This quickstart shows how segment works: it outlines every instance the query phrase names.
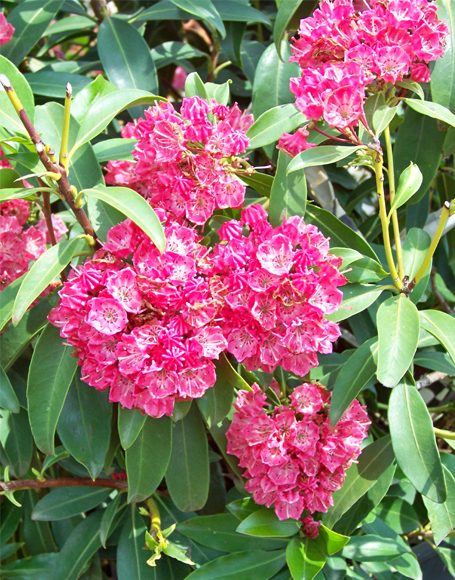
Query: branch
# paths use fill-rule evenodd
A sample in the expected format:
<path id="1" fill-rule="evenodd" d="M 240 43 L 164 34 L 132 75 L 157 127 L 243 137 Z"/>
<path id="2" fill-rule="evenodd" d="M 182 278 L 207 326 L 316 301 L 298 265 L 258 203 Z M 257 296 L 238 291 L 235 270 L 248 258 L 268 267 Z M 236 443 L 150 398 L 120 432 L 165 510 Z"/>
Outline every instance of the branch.
<path id="1" fill-rule="evenodd" d="M 26 113 L 23 106 L 8 79 L 5 75 L 0 75 L 0 83 L 4 88 L 9 99 L 22 122 L 34 145 L 40 159 L 46 169 L 50 172 L 60 176 L 57 182 L 58 188 L 60 193 L 73 212 L 77 220 L 87 235 L 96 238 L 95 232 L 84 210 L 76 205 L 65 168 L 53 161 L 47 152 L 39 134 Z"/>
<path id="2" fill-rule="evenodd" d="M 90 478 L 75 478 L 68 477 L 64 478 L 46 479 L 41 481 L 36 479 L 22 480 L 17 480 L 9 482 L 0 481 L 0 490 L 4 492 L 10 492 L 29 489 L 43 489 L 48 488 L 71 487 L 87 486 L 92 487 L 102 487 L 116 489 L 123 491 L 127 490 L 128 485 L 126 481 L 110 479 L 97 479 L 93 480 Z"/>

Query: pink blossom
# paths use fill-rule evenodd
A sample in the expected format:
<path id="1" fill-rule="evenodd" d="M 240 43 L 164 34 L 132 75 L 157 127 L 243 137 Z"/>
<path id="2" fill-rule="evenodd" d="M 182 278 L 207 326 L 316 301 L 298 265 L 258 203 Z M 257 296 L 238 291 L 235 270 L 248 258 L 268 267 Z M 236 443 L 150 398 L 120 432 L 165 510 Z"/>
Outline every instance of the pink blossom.
<path id="1" fill-rule="evenodd" d="M 305 512 L 301 528 L 308 537 L 317 537 L 319 524 L 312 516 L 315 512 L 325 512 L 333 503 L 332 494 L 342 486 L 345 472 L 360 454 L 362 441 L 367 435 L 370 422 L 364 408 L 356 400 L 352 403 L 335 428 L 331 425 L 328 415 L 330 393 L 318 384 L 305 383 L 293 389 L 289 400 L 284 398 L 284 405 L 276 406 L 268 401 L 258 385 L 254 384 L 251 391 L 241 391 L 234 406 L 235 412 L 227 434 L 227 451 L 238 458 L 246 479 L 245 487 L 257 504 L 273 507 L 279 519 L 300 519 Z"/>
<path id="2" fill-rule="evenodd" d="M 11 41 L 13 35 L 15 30 L 14 26 L 7 21 L 5 16 L 3 12 L 0 12 L 0 45 L 3 45 Z"/>

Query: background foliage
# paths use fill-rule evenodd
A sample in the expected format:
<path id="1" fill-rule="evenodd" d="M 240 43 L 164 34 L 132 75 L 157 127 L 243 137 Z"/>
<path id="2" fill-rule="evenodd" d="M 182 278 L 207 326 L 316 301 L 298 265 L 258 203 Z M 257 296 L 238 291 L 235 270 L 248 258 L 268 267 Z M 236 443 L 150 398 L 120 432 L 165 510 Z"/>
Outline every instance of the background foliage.
<path id="1" fill-rule="evenodd" d="M 323 521 L 325 527 L 317 540 L 300 540 L 294 521 L 279 522 L 271 511 L 256 506 L 246 496 L 235 460 L 225 454 L 225 433 L 235 389 L 255 378 L 224 359 L 219 362 L 217 384 L 200 401 L 181 405 L 175 418 L 155 420 L 107 403 L 106 395 L 82 384 L 74 358 L 46 317 L 57 296 L 50 294 L 29 309 L 44 288 L 86 248 L 79 225 L 63 203 L 55 198 L 53 207 L 71 228 L 71 236 L 30 270 L 28 283 L 14 282 L 0 294 L 0 382 L 0 456 L 5 482 L 19 480 L 16 492 L 7 491 L 1 499 L 0 574 L 3 578 L 157 578 L 232 578 L 252 580 L 299 578 L 422 578 L 421 563 L 433 553 L 432 578 L 444 569 L 455 575 L 452 529 L 455 516 L 453 438 L 444 439 L 453 419 L 455 360 L 454 289 L 455 241 L 451 221 L 424 277 L 408 299 L 391 291 L 376 208 L 374 179 L 369 169 L 350 166 L 346 151 L 316 149 L 292 163 L 302 171 L 287 174 L 289 160 L 273 146 L 283 131 L 293 131 L 302 121 L 287 85 L 299 71 L 289 60 L 288 36 L 317 3 L 311 1 L 179 0 L 113 2 L 107 12 L 102 3 L 73 0 L 3 0 L 0 5 L 16 29 L 13 40 L 0 49 L 0 72 L 7 75 L 46 142 L 59 147 L 66 82 L 73 85 L 70 182 L 86 193 L 89 217 L 102 240 L 108 228 L 126 215 L 143 224 L 157 244 L 162 243 L 157 225 L 137 197 L 119 197 L 115 191 L 103 189 L 103 164 L 110 159 L 131 159 L 132 142 L 119 139 L 120 121 L 139 115 L 157 94 L 179 100 L 184 90 L 173 81 L 177 65 L 189 73 L 184 92 L 250 107 L 256 120 L 249 132 L 252 164 L 267 167 L 246 178 L 249 199 L 267 203 L 271 221 L 277 223 L 282 212 L 303 215 L 330 237 L 333 251 L 343 257 L 349 283 L 344 289 L 344 304 L 331 318 L 341 322 L 343 331 L 334 353 L 322 357 L 310 376 L 334 391 L 330 417 L 336 421 L 356 395 L 367 404 L 373 423 L 367 445 Z M 421 186 L 405 193 L 398 211 L 403 230 L 405 268 L 411 280 L 419 269 L 435 231 L 441 206 L 453 196 L 455 137 L 453 117 L 424 107 L 416 94 L 408 106 L 400 105 L 391 121 L 397 176 L 414 161 L 423 175 Z M 4 92 L 0 92 L 0 142 L 15 170 L 0 169 L 0 200 L 31 194 L 18 189 L 17 177 L 41 170 L 30 143 Z M 451 31 L 447 52 L 434 66 L 431 83 L 420 96 L 455 110 L 455 2 L 438 0 L 438 6 Z M 160 511 L 162 530 L 177 524 L 156 567 L 146 564 L 156 547 L 145 531 L 154 529 L 149 517 Z M 369 111 L 379 133 L 390 120 L 380 102 L 369 102 Z M 66 485 L 49 489 L 49 480 L 66 478 Z M 103 480 L 108 487 L 95 487 L 92 480 Z"/>

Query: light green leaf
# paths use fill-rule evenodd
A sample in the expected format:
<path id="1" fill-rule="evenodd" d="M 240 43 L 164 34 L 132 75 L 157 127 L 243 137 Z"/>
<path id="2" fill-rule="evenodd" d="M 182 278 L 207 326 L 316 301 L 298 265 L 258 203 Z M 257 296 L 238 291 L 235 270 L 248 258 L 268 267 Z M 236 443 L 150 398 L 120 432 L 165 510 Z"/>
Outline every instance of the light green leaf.
<path id="1" fill-rule="evenodd" d="M 446 107 L 434 102 L 428 101 L 423 101 L 420 99 L 412 99 L 408 98 L 404 100 L 407 105 L 420 114 L 431 117 L 444 122 L 451 126 L 455 127 L 455 115 L 448 109 Z"/>
<path id="2" fill-rule="evenodd" d="M 202 419 L 197 407 L 193 405 L 187 415 L 181 420 L 174 424 L 171 459 L 166 474 L 166 482 L 171 498 L 179 510 L 186 512 L 201 509 L 207 501 L 209 489 L 209 462 L 207 437 Z"/>
<path id="3" fill-rule="evenodd" d="M 54 435 L 67 393 L 73 379 L 77 366 L 77 360 L 72 354 L 74 348 L 63 344 L 58 328 L 48 324 L 39 338 L 34 350 L 29 369 L 27 385 L 27 396 L 29 419 L 35 443 L 40 450 L 49 455 L 53 455 L 55 451 L 54 446 Z"/>
<path id="4" fill-rule="evenodd" d="M 343 550 L 343 557 L 359 561 L 385 561 L 398 555 L 405 552 L 405 549 L 393 539 L 389 538 L 372 535 L 354 536 Z"/>
<path id="5" fill-rule="evenodd" d="M 205 564 L 187 576 L 185 580 L 269 580 L 283 567 L 285 560 L 284 552 L 280 550 L 279 552 L 275 551 L 270 552 L 258 551 L 238 552 L 220 557 Z"/>
<path id="6" fill-rule="evenodd" d="M 415 305 L 402 294 L 390 298 L 381 304 L 377 312 L 378 342 L 378 359 L 377 380 L 385 386 L 390 387 L 397 385 L 410 366 L 417 348 L 419 333 L 419 314 Z"/>
<path id="7" fill-rule="evenodd" d="M 137 410 L 133 409 L 127 409 L 119 405 L 118 410 L 118 429 L 121 445 L 126 450 L 134 443 L 142 429 L 147 418 L 147 415 L 141 413 Z"/>
<path id="8" fill-rule="evenodd" d="M 396 194 L 390 208 L 389 215 L 389 220 L 393 211 L 404 205 L 420 188 L 423 180 L 423 177 L 421 172 L 417 165 L 411 162 L 409 166 L 400 174 L 397 187 Z"/>
<path id="9" fill-rule="evenodd" d="M 133 160 L 132 153 L 137 142 L 135 139 L 117 138 L 96 142 L 93 147 L 94 152 L 99 163 L 103 163 L 112 160 Z"/>
<path id="10" fill-rule="evenodd" d="M 273 182 L 273 178 L 271 175 L 265 174 L 259 172 L 255 172 L 251 174 L 243 174 L 239 175 L 240 179 L 247 185 L 256 191 L 261 195 L 267 197 L 270 195 L 271 189 Z"/>
<path id="11" fill-rule="evenodd" d="M 305 216 L 307 196 L 307 187 L 306 178 L 304 172 L 287 175 L 286 171 L 291 159 L 286 153 L 280 151 L 278 155 L 278 162 L 270 196 L 269 211 L 269 218 L 273 226 L 280 223 L 283 216 L 288 217 L 294 215 Z"/>
<path id="12" fill-rule="evenodd" d="M 275 142 L 282 136 L 283 132 L 291 132 L 301 125 L 306 121 L 306 117 L 296 109 L 293 104 L 285 104 L 276 106 L 262 113 L 248 129 L 247 134 L 250 140 L 249 149 L 256 149 Z"/>
<path id="13" fill-rule="evenodd" d="M 49 285 L 65 268 L 74 256 L 88 249 L 87 241 L 83 238 L 74 238 L 70 240 L 65 240 L 50 248 L 35 261 L 25 276 L 15 299 L 12 315 L 12 321 L 14 325 L 17 325 L 24 315 L 29 307 Z"/>
<path id="14" fill-rule="evenodd" d="M 447 313 L 435 310 L 426 310 L 419 312 L 421 326 L 424 329 L 435 337 L 447 351 L 455 365 L 455 318 Z"/>
<path id="15" fill-rule="evenodd" d="M 34 119 L 34 99 L 32 89 L 25 78 L 10 60 L 0 54 L 0 73 L 6 76 L 11 84 L 22 103 L 24 109 L 32 122 Z M 24 133 L 25 129 L 20 119 L 12 105 L 3 88 L 0 92 L 0 126 L 4 127 L 13 133 Z"/>
<path id="16" fill-rule="evenodd" d="M 417 490 L 433 501 L 440 503 L 446 499 L 446 490 L 442 466 L 435 440 L 431 418 L 425 403 L 415 385 L 402 382 L 392 390 L 389 402 L 388 417 L 393 447 L 399 466 Z"/>
<path id="17" fill-rule="evenodd" d="M 185 84 L 185 96 L 188 97 L 198 96 L 205 99 L 208 99 L 207 91 L 203 82 L 198 73 L 192 72 L 187 76 Z"/>
<path id="18" fill-rule="evenodd" d="M 128 502 L 142 502 L 155 491 L 163 478 L 169 463 L 172 443 L 172 426 L 171 421 L 167 416 L 159 419 L 153 419 L 148 416 L 143 427 L 133 444 L 126 450 L 126 468 L 128 479 Z"/>
<path id="19" fill-rule="evenodd" d="M 122 213 L 131 220 L 145 232 L 162 253 L 165 248 L 165 240 L 163 227 L 152 208 L 142 196 L 133 190 L 125 187 L 107 187 L 99 186 L 96 188 L 92 188 L 83 190 L 84 195 L 98 199 L 111 206 Z"/>
<path id="20" fill-rule="evenodd" d="M 210 0 L 171 0 L 171 2 L 179 8 L 191 14 L 213 26 L 220 34 L 223 39 L 226 35 L 226 30 L 220 15 L 218 11 Z"/>
<path id="21" fill-rule="evenodd" d="M 51 521 L 67 519 L 93 509 L 101 503 L 108 497 L 110 490 L 101 488 L 80 486 L 82 487 L 63 487 L 52 490 L 39 500 L 34 507 L 32 513 L 32 519 L 38 521 Z"/>
<path id="22" fill-rule="evenodd" d="M 286 32 L 286 30 L 291 20 L 303 2 L 303 0 L 289 0 L 278 3 L 278 11 L 276 15 L 273 31 L 273 38 L 278 54 L 281 54 L 282 41 Z"/>
<path id="23" fill-rule="evenodd" d="M 74 96 L 71 107 L 71 114 L 80 125 L 88 114 L 91 108 L 97 101 L 106 95 L 117 91 L 116 87 L 102 76 L 100 74 Z"/>
<path id="24" fill-rule="evenodd" d="M 311 148 L 304 151 L 295 156 L 290 164 L 289 164 L 287 172 L 288 174 L 296 171 L 299 171 L 307 167 L 330 164 L 340 161 L 355 153 L 363 147 L 361 146 L 322 145 L 317 147 Z"/>
<path id="25" fill-rule="evenodd" d="M 273 510 L 263 508 L 254 512 L 246 518 L 238 525 L 237 530 L 239 533 L 257 537 L 272 538 L 282 538 L 292 536 L 298 532 L 300 525 L 298 521 L 291 519 L 280 521 Z"/>
<path id="26" fill-rule="evenodd" d="M 405 274 L 409 277 L 412 281 L 423 263 L 427 251 L 431 243 L 431 238 L 427 232 L 419 228 L 411 228 L 408 232 L 404 243 L 403 244 L 403 254 Z"/>
<path id="27" fill-rule="evenodd" d="M 327 316 L 328 319 L 335 322 L 339 322 L 361 312 L 373 304 L 385 289 L 383 286 L 367 284 L 353 284 L 344 286 L 341 289 L 343 293 L 343 300 L 341 305 L 337 311 Z"/>
<path id="28" fill-rule="evenodd" d="M 8 410 L 13 413 L 18 413 L 20 409 L 19 401 L 15 392 L 12 386 L 9 378 L 1 365 L 0 368 L 0 409 Z"/>
<path id="29" fill-rule="evenodd" d="M 400 534 L 407 533 L 419 528 L 420 524 L 418 515 L 412 506 L 406 501 L 400 498 L 386 497 L 374 512 L 389 526 L 396 532 Z"/>

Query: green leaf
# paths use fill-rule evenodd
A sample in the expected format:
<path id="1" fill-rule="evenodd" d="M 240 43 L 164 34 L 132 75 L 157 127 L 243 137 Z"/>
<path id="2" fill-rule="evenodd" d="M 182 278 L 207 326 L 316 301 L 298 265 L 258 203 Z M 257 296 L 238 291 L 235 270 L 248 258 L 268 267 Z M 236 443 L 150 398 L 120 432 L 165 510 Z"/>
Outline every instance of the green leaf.
<path id="1" fill-rule="evenodd" d="M 154 211 L 145 199 L 139 194 L 131 189 L 123 187 L 100 187 L 83 190 L 85 195 L 94 197 L 115 208 L 129 218 L 145 232 L 162 253 L 165 248 L 165 242 L 164 231 L 162 226 Z"/>
<path id="2" fill-rule="evenodd" d="M 180 421 L 174 424 L 171 459 L 166 474 L 166 483 L 172 500 L 178 509 L 184 512 L 201 509 L 207 501 L 209 489 L 209 462 L 207 437 L 202 419 L 197 407 L 193 405 L 187 415 Z"/>
<path id="3" fill-rule="evenodd" d="M 94 508 L 104 501 L 112 490 L 93 487 L 62 487 L 57 489 L 53 489 L 38 501 L 32 511 L 32 519 L 39 521 L 46 521 L 63 520 L 81 514 Z"/>
<path id="4" fill-rule="evenodd" d="M 106 16 L 103 20 L 98 33 L 97 47 L 101 62 L 109 80 L 121 90 L 143 89 L 154 93 L 158 91 L 158 83 L 155 65 L 146 42 L 134 26 L 119 18 Z M 134 116 L 140 116 L 141 109 L 136 108 L 132 111 Z"/>
<path id="5" fill-rule="evenodd" d="M 127 409 L 119 405 L 118 410 L 118 429 L 121 445 L 125 451 L 127 449 L 134 443 L 142 429 L 146 420 L 147 416 L 134 409 Z"/>
<path id="6" fill-rule="evenodd" d="M 253 8 L 246 3 L 240 2 L 236 0 L 214 0 L 213 4 L 214 4 L 224 22 L 236 22 L 257 23 L 261 23 L 267 26 L 271 26 L 270 18 L 263 11 Z"/>
<path id="7" fill-rule="evenodd" d="M 289 24 L 295 14 L 304 0 L 286 0 L 288 1 L 278 3 L 278 11 L 276 15 L 273 31 L 273 38 L 278 54 L 281 54 L 282 42 Z"/>
<path id="8" fill-rule="evenodd" d="M 24 315 L 29 307 L 49 285 L 65 268 L 76 254 L 80 253 L 87 249 L 87 241 L 83 238 L 74 238 L 70 240 L 65 240 L 50 248 L 35 261 L 25 276 L 16 297 L 13 308 L 12 317 L 13 324 L 17 325 Z"/>
<path id="9" fill-rule="evenodd" d="M 58 560 L 58 555 L 55 553 L 41 553 L 28 558 L 16 560 L 7 565 L 1 566 L 0 569 L 0 575 L 5 578 L 20 578 L 21 580 L 25 580 L 31 578 L 35 580 L 49 580 L 53 572 L 55 566 Z"/>
<path id="10" fill-rule="evenodd" d="M 418 515 L 412 506 L 401 498 L 396 498 L 388 497 L 383 500 L 378 508 L 375 512 L 380 518 L 396 532 L 400 534 L 407 533 L 419 528 L 420 524 Z"/>
<path id="11" fill-rule="evenodd" d="M 389 402 L 388 418 L 393 447 L 399 466 L 417 490 L 433 501 L 440 503 L 446 499 L 446 490 L 442 466 L 434 435 L 431 417 L 425 403 L 415 385 L 402 382 L 392 390 Z"/>
<path id="12" fill-rule="evenodd" d="M 451 361 L 449 357 L 446 353 L 436 351 L 426 350 L 417 353 L 414 359 L 414 364 L 424 368 L 448 374 L 450 376 L 455 376 L 455 365 Z"/>
<path id="13" fill-rule="evenodd" d="M 63 4 L 63 0 L 23 0 L 21 3 L 14 7 L 8 15 L 8 22 L 14 26 L 15 30 L 12 40 L 0 49 L 3 55 L 10 59 L 14 64 L 19 64 L 29 52 L 42 37 L 50 22 L 58 12 Z"/>
<path id="14" fill-rule="evenodd" d="M 383 92 L 379 92 L 372 95 L 366 100 L 364 108 L 367 120 L 369 124 L 373 129 L 376 135 L 377 136 L 381 135 L 385 128 L 387 128 L 397 112 L 397 107 L 390 107 L 386 102 L 385 97 Z"/>
<path id="15" fill-rule="evenodd" d="M 425 94 L 423 89 L 421 85 L 417 82 L 411 81 L 407 79 L 406 79 L 396 83 L 396 86 L 409 90 L 413 92 L 418 95 L 421 100 L 425 100 Z"/>
<path id="16" fill-rule="evenodd" d="M 346 158 L 362 148 L 362 146 L 323 145 L 305 150 L 294 157 L 288 167 L 287 174 L 301 170 L 307 167 L 330 164 L 340 161 Z"/>
<path id="17" fill-rule="evenodd" d="M 419 311 L 421 327 L 434 336 L 447 351 L 455 365 L 455 320 L 453 316 L 443 312 L 434 310 Z"/>
<path id="18" fill-rule="evenodd" d="M 251 174 L 243 174 L 239 175 L 240 179 L 247 185 L 256 191 L 261 195 L 267 197 L 270 195 L 271 189 L 273 182 L 273 178 L 271 175 L 265 174 L 259 172 L 255 172 Z"/>
<path id="19" fill-rule="evenodd" d="M 396 194 L 390 208 L 389 215 L 389 219 L 392 212 L 403 205 L 420 189 L 423 179 L 422 173 L 421 172 L 417 165 L 411 162 L 409 166 L 400 174 L 397 187 Z"/>
<path id="20" fill-rule="evenodd" d="M 144 541 L 145 533 L 147 528 L 143 519 L 139 514 L 137 506 L 133 503 L 129 508 L 129 514 L 123 526 L 117 548 L 117 576 L 119 580 L 146 580 L 152 578 L 151 569 L 147 564 L 147 560 L 150 555 L 144 548 Z"/>
<path id="21" fill-rule="evenodd" d="M 9 378 L 3 368 L 0 365 L 0 409 L 4 409 L 13 413 L 18 413 L 20 409 L 19 401 L 15 392 L 12 386 Z"/>
<path id="22" fill-rule="evenodd" d="M 280 151 L 278 155 L 278 160 L 276 172 L 271 190 L 269 208 L 269 218 L 273 226 L 280 223 L 283 216 L 288 217 L 294 215 L 305 216 L 307 196 L 307 187 L 306 178 L 304 172 L 287 175 L 286 171 L 291 159 L 286 153 Z"/>
<path id="23" fill-rule="evenodd" d="M 188 97 L 198 96 L 205 99 L 208 99 L 207 91 L 203 82 L 198 73 L 192 72 L 187 76 L 185 84 L 185 96 Z"/>
<path id="24" fill-rule="evenodd" d="M 271 537 L 282 538 L 292 536 L 298 532 L 300 525 L 298 521 L 290 519 L 282 521 L 278 519 L 273 510 L 263 508 L 256 511 L 243 520 L 237 528 L 238 533 L 259 537 Z"/>
<path id="25" fill-rule="evenodd" d="M 150 496 L 157 488 L 163 478 L 169 463 L 171 451 L 172 439 L 171 421 L 167 416 L 159 419 L 154 419 L 147 417 L 143 427 L 133 444 L 126 450 L 126 468 L 128 479 L 128 502 L 140 502 Z"/>
<path id="26" fill-rule="evenodd" d="M 250 551 L 248 552 L 239 552 L 219 557 L 205 564 L 187 576 L 186 580 L 268 580 L 274 576 L 282 567 L 285 561 L 285 556 L 283 551 L 274 551 L 270 552 L 260 551 Z"/>
<path id="27" fill-rule="evenodd" d="M 178 532 L 204 546 L 224 552 L 232 552 L 246 550 L 255 550 L 259 549 L 270 550 L 276 549 L 284 546 L 284 542 L 279 539 L 263 539 L 248 537 L 237 532 L 236 529 L 239 523 L 238 519 L 230 514 L 224 513 L 215 515 L 199 516 L 186 520 L 178 525 Z"/>
<path id="28" fill-rule="evenodd" d="M 8 411 L 3 411 L 0 417 L 0 443 L 6 463 L 11 469 L 12 474 L 17 478 L 24 476 L 29 469 L 31 464 L 33 449 L 33 443 L 26 410 L 21 409 L 19 413 L 11 413 Z"/>
<path id="29" fill-rule="evenodd" d="M 403 244 L 403 254 L 405 275 L 406 274 L 412 281 L 423 263 L 423 262 L 431 242 L 431 238 L 427 232 L 419 228 L 411 228 L 408 232 L 404 243 Z"/>
<path id="30" fill-rule="evenodd" d="M 444 122 L 451 126 L 455 127 L 455 115 L 446 107 L 437 103 L 429 101 L 424 101 L 420 99 L 412 99 L 408 98 L 404 100 L 407 105 L 420 114 L 425 115 Z"/>
<path id="31" fill-rule="evenodd" d="M 218 103 L 226 105 L 230 102 L 230 86 L 232 82 L 229 78 L 228 81 L 221 84 L 213 83 L 209 82 L 205 83 L 205 88 L 207 95 L 208 99 L 215 99 Z"/>
<path id="32" fill-rule="evenodd" d="M 112 406 L 108 401 L 105 393 L 101 393 L 82 382 L 77 373 L 68 392 L 57 428 L 58 434 L 64 446 L 77 461 L 86 467 L 92 478 L 96 478 L 103 468 L 110 441 Z"/>
<path id="33" fill-rule="evenodd" d="M 262 113 L 248 129 L 247 135 L 250 140 L 249 149 L 256 149 L 275 142 L 282 136 L 283 132 L 291 132 L 301 125 L 306 121 L 306 117 L 295 108 L 294 104 L 287 104 L 283 105 L 278 105 Z"/>
<path id="34" fill-rule="evenodd" d="M 226 30 L 219 12 L 218 11 L 210 0 L 170 0 L 174 5 L 188 13 L 206 22 L 216 29 L 220 34 L 223 39 L 226 35 Z"/>
<path id="35" fill-rule="evenodd" d="M 3 289 L 0 293 L 0 331 L 2 331 L 11 318 L 14 301 L 16 297 L 18 291 L 23 280 L 24 276 L 22 276 L 15 280 Z"/>
<path id="36" fill-rule="evenodd" d="M 379 561 L 388 560 L 402 553 L 405 553 L 405 549 L 393 539 L 389 538 L 366 534 L 368 535 L 356 536 L 350 539 L 349 543 L 343 550 L 343 557 L 359 561 Z"/>
<path id="37" fill-rule="evenodd" d="M 357 347 L 352 354 L 342 367 L 335 380 L 330 405 L 330 418 L 332 425 L 336 425 L 339 420 L 352 402 L 362 390 L 368 386 L 374 379 L 376 371 L 377 341 L 375 337 Z"/>
<path id="38" fill-rule="evenodd" d="M 74 95 L 84 87 L 89 84 L 90 80 L 86 76 L 75 74 L 71 74 L 64 72 L 58 72 L 51 70 L 44 70 L 25 75 L 35 95 L 61 99 L 65 97 L 66 89 L 66 83 L 70 82 Z"/>
<path id="39" fill-rule="evenodd" d="M 377 285 L 351 284 L 351 285 L 342 286 L 343 298 L 342 304 L 336 312 L 327 316 L 328 319 L 335 322 L 339 322 L 361 312 L 373 304 L 385 289 L 383 286 Z"/>
<path id="40" fill-rule="evenodd" d="M 5 544 L 12 537 L 18 526 L 21 519 L 21 511 L 15 506 L 9 502 L 2 502 L 2 516 L 0 520 L 0 544 Z"/>
<path id="41" fill-rule="evenodd" d="M 48 323 L 39 338 L 35 347 L 29 369 L 27 385 L 27 397 L 29 417 L 32 432 L 36 445 L 40 450 L 49 455 L 54 455 L 54 435 L 67 393 L 73 379 L 77 366 L 77 359 L 72 355 L 73 348 L 63 343 L 58 329 Z"/>
<path id="42" fill-rule="evenodd" d="M 56 561 L 51 580 L 60 580 L 64 578 L 73 579 L 79 578 L 91 559 L 101 546 L 99 530 L 102 515 L 102 511 L 96 511 L 81 522 L 73 529 L 60 552 Z"/>
<path id="43" fill-rule="evenodd" d="M 34 99 L 32 89 L 25 78 L 10 60 L 0 54 L 0 73 L 6 76 L 10 82 L 22 103 L 24 109 L 32 122 L 34 119 Z M 24 133 L 25 130 L 21 121 L 4 90 L 0 92 L 0 126 L 4 127 L 12 133 Z"/>
<path id="44" fill-rule="evenodd" d="M 357 250 L 362 254 L 371 258 L 379 262 L 380 260 L 372 248 L 365 239 L 358 234 L 331 213 L 312 204 L 307 204 L 305 218 L 307 222 L 312 223 L 318 227 L 325 236 L 329 237 L 332 245 L 337 246 L 341 246 Z"/>
<path id="45" fill-rule="evenodd" d="M 394 457 L 390 437 L 386 436 L 377 440 L 363 449 L 357 463 L 352 465 L 347 471 L 345 481 L 341 489 L 335 492 L 334 496 L 334 504 L 323 517 L 323 521 L 326 526 L 332 527 L 341 517 L 345 513 L 369 491 L 373 486 L 382 474 L 393 463 Z"/>
<path id="46" fill-rule="evenodd" d="M 378 359 L 377 378 L 380 383 L 387 387 L 392 387 L 398 384 L 410 366 L 417 348 L 419 333 L 419 314 L 415 305 L 402 294 L 398 296 L 393 296 L 381 304 L 377 312 L 378 342 Z"/>
<path id="47" fill-rule="evenodd" d="M 93 147 L 94 152 L 99 163 L 103 163 L 112 160 L 133 160 L 132 153 L 137 142 L 135 139 L 117 138 L 96 142 Z"/>
<path id="48" fill-rule="evenodd" d="M 179 64 L 183 61 L 195 58 L 202 59 L 209 59 L 209 55 L 205 52 L 198 49 L 186 42 L 172 41 L 167 41 L 151 49 L 151 55 L 157 69 L 162 68 L 170 64 Z"/>
<path id="49" fill-rule="evenodd" d="M 455 110 L 455 15 L 452 0 L 437 0 L 439 19 L 443 19 L 449 28 L 449 36 L 446 43 L 444 54 L 434 62 L 431 75 L 431 92 L 432 100 L 437 103 L 446 107 L 451 110 Z"/>
<path id="50" fill-rule="evenodd" d="M 197 400 L 197 404 L 206 422 L 209 429 L 224 419 L 229 412 L 231 408 L 234 396 L 234 389 L 229 379 L 230 374 L 232 376 L 232 369 L 227 360 L 223 355 L 216 364 L 217 378 L 214 388 L 208 389 L 203 397 Z"/>
<path id="51" fill-rule="evenodd" d="M 99 75 L 74 96 L 71 107 L 71 114 L 80 125 L 89 113 L 91 108 L 98 100 L 112 92 L 117 92 L 116 88 L 113 84 L 106 80 L 103 76 Z"/>
<path id="52" fill-rule="evenodd" d="M 123 89 L 105 94 L 95 101 L 86 114 L 81 123 L 76 140 L 69 154 L 71 158 L 77 149 L 101 133 L 119 113 L 128 108 L 138 105 L 151 105 L 155 104 L 157 100 L 165 100 L 160 97 L 139 89 Z"/>
<path id="53" fill-rule="evenodd" d="M 121 518 L 123 511 L 126 507 L 126 503 L 121 503 L 124 496 L 119 493 L 107 506 L 103 514 L 100 525 L 100 539 L 102 545 L 105 549 L 107 540 L 115 529 Z"/>

